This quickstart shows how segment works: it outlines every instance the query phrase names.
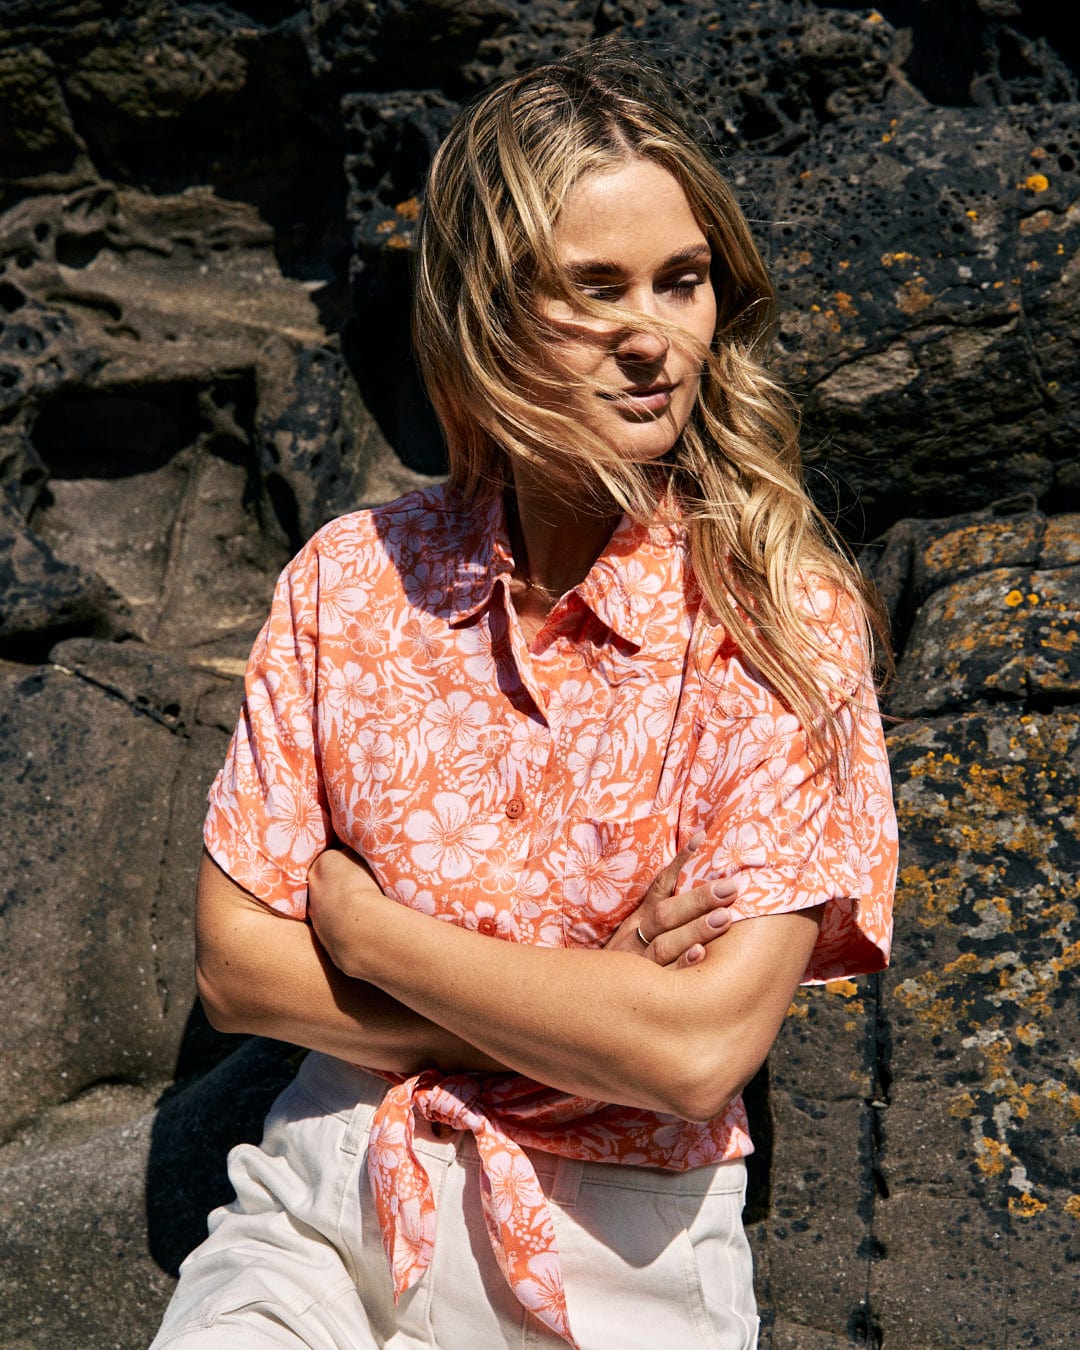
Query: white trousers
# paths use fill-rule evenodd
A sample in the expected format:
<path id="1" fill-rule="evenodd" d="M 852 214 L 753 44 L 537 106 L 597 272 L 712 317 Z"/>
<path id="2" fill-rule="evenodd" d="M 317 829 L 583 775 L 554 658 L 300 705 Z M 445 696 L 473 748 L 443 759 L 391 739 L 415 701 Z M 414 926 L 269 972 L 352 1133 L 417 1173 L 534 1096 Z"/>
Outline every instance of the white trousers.
<path id="1" fill-rule="evenodd" d="M 240 1145 L 229 1154 L 229 1174 L 238 1199 L 209 1215 L 209 1237 L 184 1261 L 175 1294 L 151 1350 L 227 1350 L 263 1346 L 340 1350 L 566 1350 L 566 1344 L 527 1313 L 503 1279 L 489 1245 L 480 1203 L 478 1157 L 472 1136 L 417 1120 L 415 1149 L 430 1177 L 439 1215 L 433 1258 L 422 1279 L 395 1304 L 366 1168 L 366 1141 L 374 1111 L 386 1089 L 385 1083 L 339 1060 L 313 1053 L 270 1110 L 261 1147 Z M 750 1253 L 741 1222 L 746 1172 L 740 1161 L 680 1173 L 610 1164 L 582 1163 L 527 1149 L 550 1204 L 557 1236 L 571 1327 L 583 1350 L 751 1350 L 758 1342 Z"/>

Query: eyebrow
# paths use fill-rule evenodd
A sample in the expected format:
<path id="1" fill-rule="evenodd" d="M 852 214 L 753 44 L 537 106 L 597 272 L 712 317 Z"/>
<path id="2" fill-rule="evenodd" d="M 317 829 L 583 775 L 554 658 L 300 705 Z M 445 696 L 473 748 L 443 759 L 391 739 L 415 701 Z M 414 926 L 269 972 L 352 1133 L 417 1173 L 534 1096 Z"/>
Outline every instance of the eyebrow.
<path id="1" fill-rule="evenodd" d="M 565 264 L 565 271 L 574 279 L 603 276 L 622 276 L 625 270 L 620 264 L 611 259 L 576 260 Z M 711 250 L 707 244 L 694 244 L 673 253 L 660 264 L 658 271 L 665 271 L 688 265 L 711 261 Z"/>

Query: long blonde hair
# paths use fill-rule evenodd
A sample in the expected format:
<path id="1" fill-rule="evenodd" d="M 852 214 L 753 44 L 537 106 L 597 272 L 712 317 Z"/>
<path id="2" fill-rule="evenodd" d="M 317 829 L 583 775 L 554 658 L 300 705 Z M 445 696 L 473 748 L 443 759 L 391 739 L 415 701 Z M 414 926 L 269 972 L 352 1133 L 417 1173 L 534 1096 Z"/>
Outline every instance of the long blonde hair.
<path id="1" fill-rule="evenodd" d="M 697 404 L 673 451 L 665 458 L 672 508 L 687 529 L 693 570 L 707 608 L 805 726 L 817 765 L 842 772 L 845 746 L 839 714 L 851 685 L 835 673 L 836 651 L 827 638 L 830 616 L 807 612 L 805 589 L 821 585 L 854 603 L 868 639 L 883 632 L 872 595 L 804 488 L 796 409 L 786 391 L 764 370 L 763 357 L 772 335 L 775 293 L 744 216 L 720 172 L 684 122 L 661 70 L 626 40 L 607 39 L 502 82 L 465 108 L 433 160 L 419 224 L 414 293 L 414 341 L 425 382 L 447 440 L 451 482 L 468 495 L 502 490 L 511 480 L 514 460 L 541 466 L 556 490 L 580 493 L 583 476 L 596 486 L 598 505 L 613 501 L 639 519 L 653 519 L 657 509 L 656 469 L 629 463 L 575 414 L 574 390 L 540 358 L 545 329 L 537 296 L 561 298 L 579 312 L 627 325 L 626 313 L 582 294 L 563 274 L 553 241 L 554 222 L 570 188 L 586 173 L 620 167 L 633 157 L 654 161 L 677 179 L 710 245 L 718 324 L 710 348 L 699 353 L 703 366 Z M 688 344 L 687 333 L 645 316 L 634 316 L 634 326 L 659 331 L 672 343 Z"/>

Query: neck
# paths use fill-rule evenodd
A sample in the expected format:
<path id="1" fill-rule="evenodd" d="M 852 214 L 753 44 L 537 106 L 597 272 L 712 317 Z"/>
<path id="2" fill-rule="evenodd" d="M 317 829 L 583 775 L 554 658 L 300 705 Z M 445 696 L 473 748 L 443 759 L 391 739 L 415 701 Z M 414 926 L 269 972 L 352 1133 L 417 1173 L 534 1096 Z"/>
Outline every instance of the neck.
<path id="1" fill-rule="evenodd" d="M 515 467 L 514 481 L 507 494 L 507 517 L 518 576 L 549 604 L 584 579 L 609 539 L 622 514 L 614 504 L 606 511 L 598 504 L 589 504 L 592 509 L 563 501 L 546 485 L 532 482 Z"/>

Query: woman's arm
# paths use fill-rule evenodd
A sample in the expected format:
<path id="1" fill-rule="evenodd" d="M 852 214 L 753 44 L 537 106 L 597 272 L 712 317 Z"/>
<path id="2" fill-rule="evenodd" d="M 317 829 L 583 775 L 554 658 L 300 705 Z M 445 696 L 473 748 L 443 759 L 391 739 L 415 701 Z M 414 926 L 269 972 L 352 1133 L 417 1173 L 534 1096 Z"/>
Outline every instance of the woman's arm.
<path id="1" fill-rule="evenodd" d="M 372 984 L 520 1072 L 568 1092 L 704 1121 L 718 1114 L 760 1066 L 772 1045 L 817 940 L 822 907 L 734 923 L 723 942 L 710 944 L 705 959 L 688 966 L 661 966 L 624 952 L 534 947 L 493 940 L 412 911 L 385 897 L 367 871 L 339 852 L 331 851 L 317 859 L 310 876 L 309 915 L 328 953 L 339 968 Z"/>
<path id="2" fill-rule="evenodd" d="M 198 879 L 196 918 L 196 979 L 199 994 L 210 1022 L 221 1031 L 257 1034 L 298 1044 L 375 1068 L 408 1074 L 433 1066 L 449 1071 L 471 1070 L 502 1071 L 504 1065 L 370 984 L 345 976 L 330 960 L 308 924 L 276 914 L 233 882 L 204 851 Z"/>
<path id="3" fill-rule="evenodd" d="M 408 1074 L 433 1065 L 446 1071 L 505 1071 L 505 1064 L 399 1002 L 370 983 L 347 977 L 329 958 L 309 924 L 273 912 L 230 879 L 204 851 L 199 874 L 196 915 L 196 978 L 200 997 L 211 1023 L 220 1030 L 263 1035 L 316 1049 L 375 1068 Z M 679 894 L 674 892 L 677 876 L 695 846 L 691 844 L 659 875 L 637 911 L 613 935 L 608 948 L 647 956 L 653 961 L 691 965 L 703 959 L 706 945 L 727 930 L 729 919 L 727 909 L 736 894 L 734 882 L 719 882 Z M 637 933 L 638 926 L 651 939 L 646 949 Z"/>

